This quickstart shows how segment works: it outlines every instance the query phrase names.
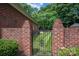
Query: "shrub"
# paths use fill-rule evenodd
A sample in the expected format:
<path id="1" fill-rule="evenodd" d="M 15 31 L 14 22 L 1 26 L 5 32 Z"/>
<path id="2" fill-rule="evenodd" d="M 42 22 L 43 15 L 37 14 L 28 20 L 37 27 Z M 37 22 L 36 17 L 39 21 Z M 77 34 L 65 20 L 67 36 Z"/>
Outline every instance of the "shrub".
<path id="1" fill-rule="evenodd" d="M 73 48 L 69 48 L 59 49 L 58 54 L 58 56 L 79 56 L 79 47 L 71 47 Z"/>
<path id="2" fill-rule="evenodd" d="M 8 40 L 0 39 L 0 56 L 12 56 L 17 55 L 18 51 L 18 45 L 16 41 L 14 40 Z"/>

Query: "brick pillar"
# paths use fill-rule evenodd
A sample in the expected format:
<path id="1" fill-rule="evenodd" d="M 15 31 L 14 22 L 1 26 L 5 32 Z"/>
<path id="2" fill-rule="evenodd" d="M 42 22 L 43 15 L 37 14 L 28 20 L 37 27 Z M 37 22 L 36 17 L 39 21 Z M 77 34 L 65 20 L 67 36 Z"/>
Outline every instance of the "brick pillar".
<path id="1" fill-rule="evenodd" d="M 22 31 L 22 37 L 21 41 L 23 54 L 24 55 L 28 56 L 32 55 L 32 40 L 31 29 L 31 25 L 29 20 L 26 20 L 23 26 Z"/>
<path id="2" fill-rule="evenodd" d="M 57 54 L 58 49 L 64 46 L 64 28 L 62 23 L 60 19 L 57 19 L 54 24 L 52 32 L 52 53 L 55 57 Z"/>

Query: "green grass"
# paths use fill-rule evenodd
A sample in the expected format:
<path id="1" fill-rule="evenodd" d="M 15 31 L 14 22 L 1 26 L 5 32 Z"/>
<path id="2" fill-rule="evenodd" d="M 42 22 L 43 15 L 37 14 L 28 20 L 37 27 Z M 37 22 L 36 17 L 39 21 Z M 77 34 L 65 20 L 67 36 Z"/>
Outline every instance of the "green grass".
<path id="1" fill-rule="evenodd" d="M 51 32 L 43 32 L 38 35 L 33 37 L 33 54 L 36 55 L 51 55 L 51 39 L 52 41 L 51 36 Z"/>

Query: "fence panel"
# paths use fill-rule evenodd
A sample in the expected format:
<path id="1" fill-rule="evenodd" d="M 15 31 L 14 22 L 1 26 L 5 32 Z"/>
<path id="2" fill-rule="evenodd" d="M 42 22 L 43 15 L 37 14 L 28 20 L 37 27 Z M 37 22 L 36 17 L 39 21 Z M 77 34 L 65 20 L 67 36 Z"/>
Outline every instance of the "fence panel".
<path id="1" fill-rule="evenodd" d="M 33 36 L 33 55 L 42 56 L 50 56 L 51 54 L 51 49 L 52 41 L 50 40 L 52 40 L 51 36 L 51 32 L 49 31 L 40 31 L 39 34 Z"/>

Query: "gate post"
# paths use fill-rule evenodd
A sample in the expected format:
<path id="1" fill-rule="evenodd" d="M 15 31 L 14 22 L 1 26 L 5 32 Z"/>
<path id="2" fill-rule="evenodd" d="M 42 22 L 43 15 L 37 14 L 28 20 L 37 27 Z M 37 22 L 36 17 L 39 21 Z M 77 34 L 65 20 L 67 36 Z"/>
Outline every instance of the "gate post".
<path id="1" fill-rule="evenodd" d="M 52 54 L 53 56 L 57 56 L 57 52 L 59 48 L 64 47 L 64 28 L 62 23 L 60 19 L 57 19 L 54 23 L 54 24 L 52 32 Z"/>
<path id="2" fill-rule="evenodd" d="M 31 22 L 28 20 L 26 20 L 22 28 L 22 34 L 21 43 L 22 51 L 22 55 L 24 55 L 28 56 L 32 55 L 32 35 Z"/>

